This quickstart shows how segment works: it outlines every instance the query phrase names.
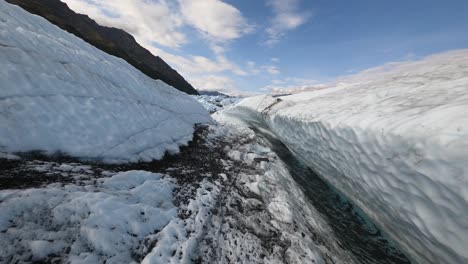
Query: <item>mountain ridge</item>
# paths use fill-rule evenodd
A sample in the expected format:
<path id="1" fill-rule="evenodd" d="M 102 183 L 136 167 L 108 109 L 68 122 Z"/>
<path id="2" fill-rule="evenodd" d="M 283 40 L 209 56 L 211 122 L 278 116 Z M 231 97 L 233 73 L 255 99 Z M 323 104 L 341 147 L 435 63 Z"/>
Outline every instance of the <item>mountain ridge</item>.
<path id="1" fill-rule="evenodd" d="M 19 6 L 29 12 L 44 18 L 53 24 L 70 33 L 80 38 L 101 50 L 112 55 L 123 59 L 136 68 L 148 76 L 154 79 L 158 79 L 179 90 L 188 94 L 199 95 L 198 91 L 189 83 L 176 71 L 169 66 L 165 61 L 158 56 L 157 57 L 137 43 L 135 39 L 132 35 L 121 29 L 110 27 L 102 26 L 86 15 L 76 13 L 69 8 L 67 4 L 57 0 L 6 0 L 6 2 Z"/>

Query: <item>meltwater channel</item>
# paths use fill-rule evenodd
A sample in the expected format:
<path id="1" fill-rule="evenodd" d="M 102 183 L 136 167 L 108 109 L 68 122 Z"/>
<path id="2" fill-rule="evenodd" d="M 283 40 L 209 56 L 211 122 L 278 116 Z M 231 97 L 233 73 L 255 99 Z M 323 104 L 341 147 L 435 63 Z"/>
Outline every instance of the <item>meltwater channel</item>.
<path id="1" fill-rule="evenodd" d="M 259 136 L 267 140 L 270 144 L 271 149 L 275 152 L 286 165 L 290 173 L 294 179 L 303 190 L 306 196 L 314 207 L 318 210 L 327 221 L 336 234 L 340 247 L 352 253 L 355 258 L 359 263 L 370 264 L 404 264 L 411 263 L 404 253 L 369 220 L 362 211 L 357 208 L 335 189 L 318 176 L 314 171 L 296 157 L 281 141 L 270 134 L 262 131 L 254 126 L 249 127 Z"/>

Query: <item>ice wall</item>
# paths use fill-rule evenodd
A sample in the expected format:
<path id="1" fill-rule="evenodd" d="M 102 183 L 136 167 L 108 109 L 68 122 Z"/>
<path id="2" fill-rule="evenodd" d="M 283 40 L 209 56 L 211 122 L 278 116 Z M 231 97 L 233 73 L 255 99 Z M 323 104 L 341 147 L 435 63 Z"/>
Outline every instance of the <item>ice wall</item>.
<path id="1" fill-rule="evenodd" d="M 418 263 L 468 263 L 468 50 L 460 50 L 429 57 L 419 61 L 394 64 L 364 72 L 345 79 L 331 90 L 299 94 L 278 99 L 262 96 L 247 99 L 226 113 L 253 123 L 261 122 L 279 137 L 284 143 L 330 183 L 346 195 L 360 207 Z"/>
<path id="2" fill-rule="evenodd" d="M 194 123 L 211 122 L 209 114 L 196 100 L 160 81 L 153 80 L 146 76 L 123 60 L 104 53 L 78 38 L 58 28 L 42 18 L 30 14 L 18 7 L 0 1 L 0 150 L 8 152 L 38 150 L 53 152 L 60 151 L 79 157 L 100 158 L 110 161 L 132 161 L 158 159 L 167 151 L 173 152 L 178 150 L 179 145 L 187 143 L 192 137 Z"/>

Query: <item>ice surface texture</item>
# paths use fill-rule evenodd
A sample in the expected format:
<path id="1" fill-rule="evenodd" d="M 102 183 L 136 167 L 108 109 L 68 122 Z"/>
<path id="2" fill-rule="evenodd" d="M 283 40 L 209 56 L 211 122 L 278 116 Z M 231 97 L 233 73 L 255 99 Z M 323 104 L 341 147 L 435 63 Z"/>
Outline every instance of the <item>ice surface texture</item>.
<path id="1" fill-rule="evenodd" d="M 418 263 L 468 263 L 468 50 L 460 50 L 429 57 L 420 61 L 395 64 L 365 72 L 346 79 L 332 89 L 283 97 L 278 101 L 274 98 L 263 96 L 247 99 L 227 112 L 258 122 L 262 121 L 291 149 L 324 178 L 358 205 Z"/>
<path id="2" fill-rule="evenodd" d="M 196 100 L 160 81 L 156 81 L 143 74 L 123 60 L 104 53 L 78 38 L 49 23 L 44 19 L 30 14 L 20 8 L 0 1 L 0 146 L 3 151 L 13 152 L 17 151 L 42 150 L 51 152 L 60 151 L 76 156 L 90 158 L 103 158 L 109 161 L 129 161 L 158 159 L 167 151 L 177 151 L 179 145 L 187 143 L 192 137 L 194 123 L 211 121 L 208 113 Z"/>
<path id="3" fill-rule="evenodd" d="M 6 190 L 0 191 L 0 233 L 1 263 L 27 263 L 46 259 L 52 255 L 61 256 L 71 263 L 101 263 L 105 260 L 111 263 L 134 263 L 132 253 L 136 252 L 142 240 L 163 228 L 171 221 L 177 218 L 177 208 L 172 202 L 175 185 L 173 181 L 163 178 L 164 175 L 142 171 L 129 171 L 116 174 L 109 178 L 98 179 L 95 185 L 89 183 L 82 186 L 54 184 L 50 185 L 46 188 L 35 188 L 24 190 Z"/>
<path id="4" fill-rule="evenodd" d="M 192 95 L 192 97 L 196 99 L 211 113 L 225 109 L 237 103 L 242 99 L 238 97 L 229 97 L 221 95 L 214 95 L 216 96 L 208 95 Z"/>

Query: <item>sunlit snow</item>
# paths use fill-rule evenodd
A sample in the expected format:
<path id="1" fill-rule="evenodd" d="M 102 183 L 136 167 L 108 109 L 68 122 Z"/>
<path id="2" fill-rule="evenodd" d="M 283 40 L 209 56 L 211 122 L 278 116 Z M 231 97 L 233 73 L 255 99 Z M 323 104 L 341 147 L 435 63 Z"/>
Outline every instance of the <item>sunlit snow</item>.
<path id="1" fill-rule="evenodd" d="M 18 7 L 0 1 L 0 95 L 0 150 L 8 152 L 39 150 L 50 152 L 60 151 L 77 157 L 104 159 L 108 161 L 132 161 L 158 159 L 162 157 L 165 151 L 177 152 L 179 145 L 187 143 L 192 137 L 194 124 L 210 122 L 209 114 L 196 100 L 162 82 L 151 79 L 121 59 L 109 55 L 51 24 L 44 19 L 30 14 Z"/>

